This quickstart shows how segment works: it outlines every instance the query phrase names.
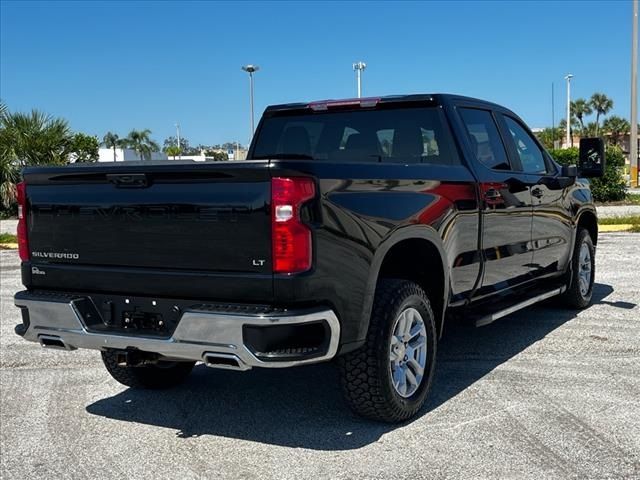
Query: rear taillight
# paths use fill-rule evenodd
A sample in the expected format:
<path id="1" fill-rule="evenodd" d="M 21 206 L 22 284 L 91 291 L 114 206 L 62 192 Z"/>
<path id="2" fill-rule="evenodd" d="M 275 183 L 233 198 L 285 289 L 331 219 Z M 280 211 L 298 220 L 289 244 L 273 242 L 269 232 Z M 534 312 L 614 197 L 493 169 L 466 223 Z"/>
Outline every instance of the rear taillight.
<path id="1" fill-rule="evenodd" d="M 312 242 L 310 228 L 301 222 L 300 211 L 302 204 L 315 196 L 315 186 L 312 179 L 299 177 L 288 178 L 276 177 L 271 180 L 272 196 L 272 239 L 273 261 L 273 272 L 290 274 L 302 272 L 310 269 L 312 262 Z"/>
<path id="2" fill-rule="evenodd" d="M 30 257 L 27 232 L 27 218 L 28 212 L 26 198 L 26 184 L 23 182 L 17 184 L 18 217 L 17 232 L 19 256 L 22 261 L 28 261 Z"/>

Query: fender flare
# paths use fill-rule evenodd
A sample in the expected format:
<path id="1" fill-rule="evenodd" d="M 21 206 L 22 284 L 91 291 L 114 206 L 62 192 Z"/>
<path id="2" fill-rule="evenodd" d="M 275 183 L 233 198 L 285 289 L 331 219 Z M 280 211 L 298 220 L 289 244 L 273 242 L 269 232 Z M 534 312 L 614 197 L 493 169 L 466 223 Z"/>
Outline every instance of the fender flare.
<path id="1" fill-rule="evenodd" d="M 445 314 L 449 301 L 450 289 L 450 276 L 448 259 L 442 243 L 442 239 L 436 230 L 429 226 L 423 225 L 409 225 L 397 229 L 390 233 L 378 246 L 374 254 L 369 271 L 362 311 L 361 328 L 361 337 L 365 338 L 368 328 L 380 269 L 387 254 L 394 246 L 403 241 L 412 239 L 425 240 L 432 244 L 439 253 L 441 262 L 443 267 L 444 281 L 443 289 L 442 308 L 441 312 L 434 312 L 440 315 L 436 319 L 438 331 L 442 333 Z"/>
<path id="2" fill-rule="evenodd" d="M 596 229 L 597 227 L 597 212 L 595 207 L 589 205 L 581 208 L 576 212 L 575 219 L 573 226 L 572 236 L 571 241 L 571 255 L 573 255 L 573 251 L 575 247 L 575 243 L 577 234 L 578 226 L 581 220 L 585 214 L 589 214 L 593 215 L 596 221 Z M 593 238 L 594 244 L 597 244 L 597 238 Z"/>
<path id="3" fill-rule="evenodd" d="M 572 259 L 575 252 L 576 242 L 576 238 L 578 230 L 578 226 L 582 218 L 585 214 L 589 214 L 593 215 L 596 221 L 596 230 L 598 226 L 597 221 L 597 211 L 594 206 L 589 205 L 581 208 L 576 212 L 575 219 L 572 230 L 570 252 L 569 260 L 566 271 L 567 281 L 567 287 L 570 288 L 573 275 L 572 269 L 573 265 Z M 597 238 L 592 239 L 594 243 L 595 248 L 597 244 Z"/>

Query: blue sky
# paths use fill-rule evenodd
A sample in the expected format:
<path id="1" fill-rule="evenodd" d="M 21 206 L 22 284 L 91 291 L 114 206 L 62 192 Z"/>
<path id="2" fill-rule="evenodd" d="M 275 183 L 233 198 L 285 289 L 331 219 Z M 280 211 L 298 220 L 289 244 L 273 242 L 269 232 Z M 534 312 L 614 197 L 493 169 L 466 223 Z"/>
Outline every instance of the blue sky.
<path id="1" fill-rule="evenodd" d="M 516 2 L 395 2 L 391 3 L 237 2 L 46 2 L 40 3 L 1 1 L 0 6 L 0 96 L 12 111 L 36 108 L 68 119 L 73 129 L 101 136 L 110 129 L 124 136 L 131 128 L 149 128 L 158 142 L 175 133 L 176 120 L 192 145 L 238 140 L 246 143 L 249 135 L 248 80 L 240 65 L 256 62 L 261 68 L 256 77 L 256 116 L 269 104 L 355 96 L 355 77 L 350 65 L 359 59 L 369 64 L 363 78 L 364 96 L 426 92 L 450 92 L 480 97 L 511 107 L 533 127 L 551 124 L 551 82 L 556 82 L 556 122 L 561 118 L 565 96 L 564 74 L 573 72 L 572 98 L 602 91 L 615 100 L 614 114 L 628 116 L 630 108 L 631 1 L 622 1 Z"/>

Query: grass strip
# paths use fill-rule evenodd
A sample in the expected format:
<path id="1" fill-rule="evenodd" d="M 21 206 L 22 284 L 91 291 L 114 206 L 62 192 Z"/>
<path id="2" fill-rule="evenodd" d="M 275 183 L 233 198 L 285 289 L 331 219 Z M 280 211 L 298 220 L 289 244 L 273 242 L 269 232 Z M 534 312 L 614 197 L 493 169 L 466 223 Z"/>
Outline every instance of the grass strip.
<path id="1" fill-rule="evenodd" d="M 598 223 L 601 225 L 608 225 L 625 224 L 640 225 L 640 215 L 629 215 L 625 216 L 619 216 L 603 218 L 598 218 Z"/>
<path id="2" fill-rule="evenodd" d="M 0 233 L 0 243 L 17 243 L 17 239 L 16 235 L 11 234 L 7 233 Z"/>

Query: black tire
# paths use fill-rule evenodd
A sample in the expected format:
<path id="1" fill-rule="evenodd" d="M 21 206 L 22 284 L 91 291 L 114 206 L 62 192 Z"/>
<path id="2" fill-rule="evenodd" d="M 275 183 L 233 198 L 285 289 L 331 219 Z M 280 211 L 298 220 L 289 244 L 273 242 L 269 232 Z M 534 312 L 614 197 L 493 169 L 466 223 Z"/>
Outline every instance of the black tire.
<path id="1" fill-rule="evenodd" d="M 435 364 L 437 340 L 434 317 L 428 297 L 419 285 L 411 281 L 387 279 L 382 279 L 377 288 L 366 342 L 363 347 L 338 358 L 344 397 L 351 409 L 357 414 L 370 419 L 392 423 L 402 422 L 414 416 L 423 405 L 432 383 Z M 416 391 L 408 397 L 401 396 L 393 385 L 390 358 L 391 341 L 397 319 L 407 308 L 413 308 L 420 313 L 425 327 L 427 352 L 423 377 Z"/>
<path id="2" fill-rule="evenodd" d="M 117 353 L 113 351 L 108 350 L 101 352 L 104 365 L 113 378 L 123 385 L 134 388 L 149 389 L 164 389 L 174 387 L 181 383 L 187 378 L 196 362 L 161 362 L 157 365 L 148 365 L 136 367 L 126 366 L 119 366 L 117 362 Z"/>
<path id="3" fill-rule="evenodd" d="M 573 255 L 571 261 L 571 275 L 569 285 L 567 290 L 561 297 L 562 304 L 568 308 L 577 309 L 583 309 L 591 305 L 595 275 L 595 249 L 590 235 L 587 229 L 581 228 L 577 232 Z M 588 250 L 590 259 L 590 268 L 588 287 L 585 291 L 584 284 L 581 288 L 580 275 L 581 271 L 580 258 L 583 246 Z"/>

